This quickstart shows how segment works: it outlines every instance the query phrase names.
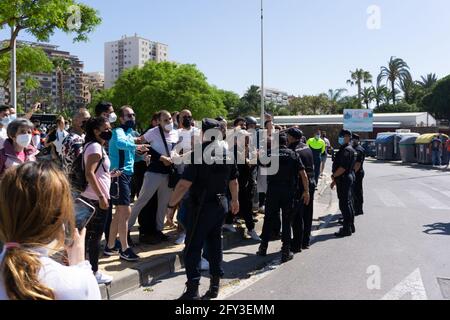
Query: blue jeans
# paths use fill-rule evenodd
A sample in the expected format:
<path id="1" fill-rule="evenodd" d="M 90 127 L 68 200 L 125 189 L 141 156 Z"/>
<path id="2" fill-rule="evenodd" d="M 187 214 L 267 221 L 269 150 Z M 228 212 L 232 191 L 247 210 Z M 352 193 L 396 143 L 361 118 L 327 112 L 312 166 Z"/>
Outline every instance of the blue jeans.
<path id="1" fill-rule="evenodd" d="M 433 165 L 437 166 L 441 166 L 441 152 L 439 151 L 432 151 L 432 161 Z"/>

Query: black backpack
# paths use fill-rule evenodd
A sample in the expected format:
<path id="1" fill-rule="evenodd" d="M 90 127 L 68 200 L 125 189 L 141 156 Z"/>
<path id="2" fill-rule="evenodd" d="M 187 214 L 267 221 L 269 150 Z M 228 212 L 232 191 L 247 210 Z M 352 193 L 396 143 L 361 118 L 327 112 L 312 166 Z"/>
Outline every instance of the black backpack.
<path id="1" fill-rule="evenodd" d="M 84 160 L 84 153 L 88 146 L 93 143 L 89 143 L 84 146 L 82 154 L 79 154 L 73 163 L 71 169 L 69 173 L 69 179 L 73 191 L 77 191 L 81 193 L 85 191 L 87 187 L 88 183 L 86 178 Z M 102 157 L 98 164 L 96 168 L 95 173 L 99 170 L 100 166 L 103 166 L 104 157 L 102 151 Z M 102 168 L 106 171 L 104 167 Z"/>

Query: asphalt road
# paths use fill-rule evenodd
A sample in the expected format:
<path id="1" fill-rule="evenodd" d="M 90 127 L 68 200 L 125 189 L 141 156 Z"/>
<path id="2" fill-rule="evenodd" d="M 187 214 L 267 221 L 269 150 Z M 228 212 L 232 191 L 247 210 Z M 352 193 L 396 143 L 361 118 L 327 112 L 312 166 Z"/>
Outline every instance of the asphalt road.
<path id="1" fill-rule="evenodd" d="M 224 253 L 225 285 L 219 298 L 234 300 L 290 300 L 329 299 L 333 300 L 348 299 L 450 299 L 450 223 L 450 171 L 445 172 L 427 168 L 411 167 L 393 163 L 384 163 L 368 161 L 366 165 L 365 196 L 365 215 L 356 219 L 357 234 L 349 238 L 337 239 L 333 235 L 339 228 L 335 222 L 339 216 L 336 205 L 329 208 L 329 214 L 324 220 L 322 229 L 314 233 L 314 242 L 311 249 L 295 256 L 294 260 L 281 266 L 278 259 L 279 242 L 270 246 L 268 262 L 274 260 L 269 266 L 249 276 L 248 272 L 255 269 L 261 258 L 254 256 L 259 244 L 250 242 Z M 184 274 L 180 271 L 156 282 L 147 288 L 141 288 L 119 298 L 125 300 L 175 299 L 181 294 L 186 280 Z M 200 292 L 206 292 L 209 280 L 203 278 Z"/>
<path id="2" fill-rule="evenodd" d="M 357 233 L 349 238 L 337 239 L 332 235 L 339 229 L 335 222 L 330 222 L 315 238 L 316 242 L 309 251 L 296 256 L 293 261 L 265 274 L 260 280 L 247 287 L 238 286 L 224 298 L 234 300 L 271 299 L 291 300 L 328 299 L 334 300 L 349 299 L 375 300 L 380 299 L 450 299 L 450 173 L 427 168 L 412 167 L 391 163 L 367 162 L 366 167 L 365 194 L 366 199 L 364 216 L 358 217 L 356 223 Z"/>

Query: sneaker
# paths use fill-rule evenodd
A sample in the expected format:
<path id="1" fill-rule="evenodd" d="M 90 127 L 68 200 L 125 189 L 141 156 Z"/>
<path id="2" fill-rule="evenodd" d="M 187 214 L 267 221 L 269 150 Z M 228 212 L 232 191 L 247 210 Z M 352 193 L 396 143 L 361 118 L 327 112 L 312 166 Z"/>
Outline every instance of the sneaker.
<path id="1" fill-rule="evenodd" d="M 260 214 L 261 213 L 265 213 L 265 206 L 261 206 L 259 209 Z"/>
<path id="2" fill-rule="evenodd" d="M 165 242 L 169 240 L 170 239 L 169 236 L 165 235 L 162 231 L 158 231 L 157 234 L 156 234 L 159 239 L 163 242 Z"/>
<path id="3" fill-rule="evenodd" d="M 175 244 L 180 245 L 185 243 L 186 235 L 185 231 L 184 233 L 183 231 L 176 240 L 175 243 Z"/>
<path id="4" fill-rule="evenodd" d="M 97 272 L 95 273 L 95 277 L 96 279 L 98 284 L 108 284 L 112 282 L 113 281 L 113 277 L 105 274 L 99 273 L 101 272 Z"/>
<path id="5" fill-rule="evenodd" d="M 140 257 L 134 253 L 132 249 L 130 248 L 128 248 L 128 249 L 122 252 L 121 250 L 120 255 L 120 259 L 122 259 L 130 262 L 134 262 L 138 261 Z"/>
<path id="6" fill-rule="evenodd" d="M 109 248 L 106 244 L 104 251 L 104 255 L 109 256 L 113 256 L 119 254 L 119 249 L 118 249 L 115 247 L 111 249 L 112 248 Z"/>
<path id="7" fill-rule="evenodd" d="M 232 225 L 234 224 L 224 224 L 223 226 L 223 230 L 230 232 L 235 233 L 237 232 L 236 228 Z"/>
<path id="8" fill-rule="evenodd" d="M 255 230 L 251 230 L 253 231 L 247 231 L 247 235 L 252 239 L 256 241 L 261 241 L 261 239 L 257 234 Z"/>
<path id="9" fill-rule="evenodd" d="M 209 269 L 209 263 L 206 259 L 202 257 L 201 259 L 200 268 L 201 271 L 208 271 Z"/>

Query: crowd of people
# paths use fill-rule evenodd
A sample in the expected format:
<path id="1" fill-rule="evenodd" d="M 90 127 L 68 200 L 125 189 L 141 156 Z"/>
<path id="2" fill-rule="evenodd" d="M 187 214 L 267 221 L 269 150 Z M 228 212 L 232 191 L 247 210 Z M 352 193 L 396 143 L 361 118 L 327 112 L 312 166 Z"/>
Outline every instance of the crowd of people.
<path id="1" fill-rule="evenodd" d="M 282 263 L 291 260 L 294 254 L 309 249 L 312 224 L 315 192 L 332 149 L 330 142 L 319 129 L 311 139 L 307 139 L 298 127 L 286 128 L 274 126 L 272 117 L 267 114 L 263 128 L 258 128 L 258 122 L 254 117 L 237 118 L 231 126 L 223 117 L 202 120 L 197 126 L 189 109 L 174 113 L 162 110 L 150 119 L 148 130 L 137 130 L 136 114 L 130 105 L 115 109 L 111 103 L 103 102 L 97 105 L 93 116 L 86 108 L 79 109 L 69 122 L 59 116 L 53 129 L 45 133 L 39 122 L 32 123 L 30 113 L 23 118 L 11 117 L 15 110 L 7 106 L 0 106 L 0 241 L 3 245 L 0 279 L 0 299 L 33 299 L 100 298 L 97 284 L 111 283 L 114 278 L 99 271 L 100 255 L 118 256 L 124 261 L 137 262 L 140 258 L 133 248 L 136 244 L 129 234 L 139 221 L 139 243 L 153 245 L 171 240 L 163 231 L 166 224 L 178 227 L 177 244 L 185 243 L 184 257 L 188 282 L 182 299 L 199 299 L 200 271 L 210 269 L 211 285 L 204 299 L 217 298 L 222 275 L 222 232 L 236 232 L 236 224 L 240 218 L 246 223 L 246 237 L 261 243 L 257 255 L 266 256 L 269 242 L 279 240 L 283 243 L 281 255 Z M 333 167 L 333 186 L 337 185 L 344 227 L 336 236 L 349 236 L 354 228 L 354 215 L 362 214 L 362 187 L 364 152 L 358 145 L 358 137 L 342 132 L 341 147 Z M 81 199 L 96 209 L 85 230 L 74 230 L 74 199 Z M 62 251 L 66 253 L 65 265 L 61 265 L 49 258 L 52 253 Z M 265 214 L 262 234 L 258 235 L 255 225 L 257 212 Z M 269 175 L 270 168 L 276 162 L 277 170 Z M 265 155 L 271 161 L 263 163 Z M 103 236 L 106 243 L 102 248 Z"/>

